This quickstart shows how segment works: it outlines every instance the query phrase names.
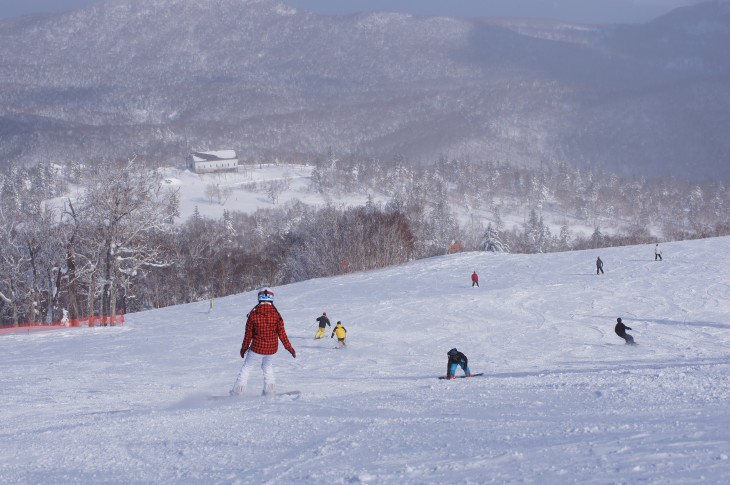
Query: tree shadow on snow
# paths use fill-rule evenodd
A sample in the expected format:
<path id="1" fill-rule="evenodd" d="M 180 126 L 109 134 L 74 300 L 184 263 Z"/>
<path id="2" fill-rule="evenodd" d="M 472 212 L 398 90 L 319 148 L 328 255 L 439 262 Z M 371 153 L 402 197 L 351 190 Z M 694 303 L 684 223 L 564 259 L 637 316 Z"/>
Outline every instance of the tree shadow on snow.
<path id="1" fill-rule="evenodd" d="M 696 321 L 678 321 L 667 319 L 650 319 L 640 318 L 622 317 L 622 322 L 628 325 L 632 323 L 653 323 L 662 325 L 683 326 L 708 327 L 723 329 L 730 329 L 730 324 L 718 323 L 719 322 Z M 605 325 L 612 327 L 615 323 L 616 316 L 598 315 L 592 315 L 592 317 L 604 320 L 605 319 L 608 323 Z"/>
<path id="2" fill-rule="evenodd" d="M 696 321 L 677 321 L 665 319 L 640 319 L 642 320 L 635 320 L 639 322 L 644 322 L 655 323 L 663 325 L 684 326 L 709 327 L 723 329 L 730 329 L 730 324 L 725 324 L 716 322 Z"/>
<path id="3" fill-rule="evenodd" d="M 726 363 L 726 358 L 722 357 L 718 358 L 705 358 L 683 359 L 679 361 L 672 360 L 652 362 L 632 362 L 629 370 L 626 366 L 627 361 L 615 362 L 604 362 L 603 365 L 589 365 L 597 363 L 594 361 L 575 361 L 570 363 L 574 364 L 587 365 L 586 367 L 573 368 L 549 369 L 530 371 L 510 372 L 490 373 L 485 371 L 485 376 L 489 378 L 505 379 L 514 378 L 528 378 L 567 375 L 579 375 L 583 374 L 587 375 L 605 372 L 611 372 L 619 374 L 629 374 L 633 371 L 642 370 L 657 370 L 675 368 L 684 368 L 689 365 L 700 366 L 712 366 Z M 625 344 L 619 344 L 622 348 Z"/>

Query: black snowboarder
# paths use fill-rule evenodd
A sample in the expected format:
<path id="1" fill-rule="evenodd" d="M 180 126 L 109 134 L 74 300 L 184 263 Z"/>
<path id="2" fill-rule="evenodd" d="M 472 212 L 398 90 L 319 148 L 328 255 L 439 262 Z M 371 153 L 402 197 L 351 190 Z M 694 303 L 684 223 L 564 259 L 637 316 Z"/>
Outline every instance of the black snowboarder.
<path id="1" fill-rule="evenodd" d="M 604 274 L 603 267 L 603 263 L 599 256 L 596 261 L 596 266 L 597 270 L 596 274 Z"/>
<path id="2" fill-rule="evenodd" d="M 632 336 L 626 333 L 626 330 L 632 330 L 631 328 L 623 324 L 621 318 L 617 318 L 617 323 L 615 327 L 615 333 L 620 337 L 624 339 L 626 343 L 631 345 L 635 344 L 634 340 Z"/>
<path id="3" fill-rule="evenodd" d="M 458 367 L 462 368 L 464 372 L 466 377 L 471 377 L 471 372 L 468 366 L 468 359 L 463 353 L 459 352 L 456 348 L 452 348 L 452 349 L 448 351 L 447 375 L 447 379 L 455 379 L 455 374 Z"/>

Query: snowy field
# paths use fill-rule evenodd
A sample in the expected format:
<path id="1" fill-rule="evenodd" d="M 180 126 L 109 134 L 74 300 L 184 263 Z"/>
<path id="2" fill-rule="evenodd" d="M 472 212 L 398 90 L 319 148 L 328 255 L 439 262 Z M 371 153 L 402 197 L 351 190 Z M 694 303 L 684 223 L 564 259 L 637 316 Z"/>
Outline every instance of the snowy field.
<path id="1" fill-rule="evenodd" d="M 283 207 L 287 203 L 295 200 L 314 207 L 323 207 L 329 204 L 339 207 L 360 207 L 365 205 L 369 198 L 377 203 L 386 204 L 391 198 L 376 191 L 369 190 L 362 193 L 331 191 L 320 193 L 312 189 L 311 177 L 315 166 L 300 164 L 251 164 L 240 166 L 237 173 L 223 173 L 196 174 L 182 167 L 165 167 L 159 169 L 163 187 L 179 191 L 179 205 L 180 221 L 187 221 L 196 211 L 202 216 L 217 220 L 221 219 L 225 211 L 253 214 L 256 210 Z M 564 212 L 549 201 L 541 213 L 553 234 L 559 234 L 563 223 L 568 223 L 572 235 L 589 237 L 596 228 Z M 477 219 L 485 229 L 488 224 L 496 221 L 494 213 L 483 207 L 465 209 L 461 202 L 451 208 L 462 226 L 469 227 Z M 522 227 L 530 214 L 526 210 L 521 209 L 499 214 L 505 228 Z M 71 184 L 68 194 L 45 202 L 62 214 L 69 200 L 76 201 L 82 188 Z M 614 234 L 623 221 L 604 221 L 600 228 L 604 234 Z M 270 197 L 268 187 L 273 183 L 281 183 L 282 187 L 275 202 Z M 519 201 L 504 199 L 500 204 L 521 206 Z M 661 234 L 657 228 L 650 227 L 654 234 Z M 216 195 L 212 188 L 218 188 L 221 196 Z"/>
<path id="2" fill-rule="evenodd" d="M 124 327 L 58 330 L 0 337 L 0 423 L 0 483 L 126 484 L 141 483 L 241 484 L 338 483 L 413 484 L 478 483 L 591 484 L 730 484 L 730 238 L 663 244 L 665 261 L 654 263 L 651 245 L 543 255 L 469 253 L 435 258 L 385 270 L 317 280 L 273 288 L 298 358 L 293 359 L 281 347 L 275 364 L 279 391 L 301 390 L 300 398 L 261 398 L 262 376 L 253 373 L 245 397 L 211 400 L 207 397 L 227 394 L 240 367 L 239 352 L 245 315 L 255 303 L 255 292 L 218 299 L 210 312 L 206 302 L 129 315 Z M 336 351 L 333 339 L 314 340 L 314 320 L 323 310 L 348 328 L 348 348 Z M 472 370 L 485 376 L 444 382 L 446 353 L 453 346 L 467 354 Z M 628 346 L 612 332 L 615 319 L 621 315 L 639 345 Z M 596 277 L 593 263 L 600 254 L 607 274 Z M 479 272 L 481 288 L 470 288 L 471 271 Z"/>
<path id="3" fill-rule="evenodd" d="M 287 202 L 297 200 L 311 206 L 321 207 L 330 202 L 336 206 L 354 207 L 366 205 L 369 195 L 375 202 L 386 203 L 390 198 L 375 191 L 364 193 L 343 193 L 336 191 L 329 191 L 323 194 L 312 190 L 311 183 L 312 165 L 282 164 L 258 164 L 243 166 L 235 173 L 197 174 L 181 168 L 169 167 L 160 169 L 163 179 L 163 186 L 180 190 L 180 217 L 184 222 L 197 210 L 201 215 L 215 219 L 222 219 L 224 210 L 252 213 L 259 209 L 268 209 L 282 206 Z M 553 234 L 559 234 L 563 223 L 569 222 L 571 232 L 576 235 L 590 236 L 596 228 L 561 211 L 555 211 L 549 202 L 542 213 Z M 474 216 L 485 226 L 490 222 L 495 223 L 494 214 L 484 208 L 464 210 L 463 204 L 459 203 L 452 208 L 462 225 L 470 225 Z M 529 214 L 522 210 L 511 213 L 502 213 L 501 218 L 505 227 L 522 226 Z M 266 192 L 270 182 L 285 182 L 284 186 L 275 204 Z M 207 188 L 214 186 L 229 194 L 225 197 L 217 198 L 206 195 Z M 602 224 L 601 230 L 607 234 L 616 233 L 618 221 Z M 58 198 L 54 204 L 62 208 L 66 198 Z M 507 205 L 520 204 L 514 201 L 506 200 Z"/>
<path id="4" fill-rule="evenodd" d="M 314 167 L 310 165 L 280 164 L 275 165 L 245 165 L 236 173 L 197 174 L 184 169 L 168 167 L 159 170 L 163 177 L 163 186 L 180 190 L 180 215 L 182 220 L 188 219 L 197 209 L 201 215 L 215 219 L 222 219 L 224 210 L 251 213 L 260 208 L 273 208 L 295 199 L 312 206 L 323 206 L 328 202 L 353 206 L 363 206 L 367 200 L 367 195 L 345 194 L 321 194 L 311 190 L 311 174 Z M 284 186 L 275 204 L 267 194 L 267 184 L 272 182 L 283 182 Z M 212 185 L 228 191 L 229 195 L 220 199 L 207 197 L 206 189 Z"/>

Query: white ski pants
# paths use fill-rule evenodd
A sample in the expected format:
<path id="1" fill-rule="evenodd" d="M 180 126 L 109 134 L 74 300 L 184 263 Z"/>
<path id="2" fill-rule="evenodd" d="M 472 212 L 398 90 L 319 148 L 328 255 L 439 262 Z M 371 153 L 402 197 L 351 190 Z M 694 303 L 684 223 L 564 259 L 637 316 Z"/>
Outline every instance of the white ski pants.
<path id="1" fill-rule="evenodd" d="M 264 355 L 248 350 L 245 355 L 244 361 L 235 383 L 233 387 L 239 387 L 245 390 L 251 370 L 256 367 L 260 366 L 263 372 L 264 382 L 264 393 L 275 393 L 275 379 L 273 365 L 273 361 L 274 355 Z"/>

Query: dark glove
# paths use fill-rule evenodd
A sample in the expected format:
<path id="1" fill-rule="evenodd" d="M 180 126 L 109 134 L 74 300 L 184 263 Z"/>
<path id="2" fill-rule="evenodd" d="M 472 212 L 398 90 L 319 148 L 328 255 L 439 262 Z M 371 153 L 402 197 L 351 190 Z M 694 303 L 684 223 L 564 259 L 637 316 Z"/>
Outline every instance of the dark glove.
<path id="1" fill-rule="evenodd" d="M 296 351 L 292 348 L 290 351 L 291 354 L 293 358 L 296 358 Z"/>
<path id="2" fill-rule="evenodd" d="M 245 353 L 247 349 L 241 348 L 240 353 L 241 358 L 244 358 Z"/>

